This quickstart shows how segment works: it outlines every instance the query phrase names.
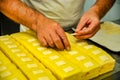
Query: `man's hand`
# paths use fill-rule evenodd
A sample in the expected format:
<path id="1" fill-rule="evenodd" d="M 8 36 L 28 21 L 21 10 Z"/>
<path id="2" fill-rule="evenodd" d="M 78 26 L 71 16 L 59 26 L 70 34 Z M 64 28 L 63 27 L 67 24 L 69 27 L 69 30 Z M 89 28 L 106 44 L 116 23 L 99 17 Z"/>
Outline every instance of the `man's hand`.
<path id="1" fill-rule="evenodd" d="M 92 10 L 87 11 L 83 16 L 82 16 L 80 21 L 76 29 L 75 33 L 77 34 L 74 36 L 80 39 L 86 39 L 92 37 L 94 34 L 95 36 L 95 34 L 100 28 L 100 21 L 98 15 L 96 14 L 97 13 Z"/>
<path id="2" fill-rule="evenodd" d="M 92 37 L 94 34 L 95 36 L 95 34 L 100 28 L 100 20 L 108 11 L 112 6 L 114 4 L 115 0 L 106 0 L 106 2 L 103 1 L 105 0 L 96 0 L 96 3 L 89 9 L 90 10 L 86 12 L 82 17 L 79 23 L 75 32 L 75 36 L 78 38 L 84 39 Z"/>
<path id="3" fill-rule="evenodd" d="M 41 44 L 44 46 L 49 47 L 47 46 L 54 47 L 55 47 L 61 50 L 65 49 L 69 50 L 70 49 L 70 45 L 68 40 L 64 31 L 58 23 L 52 20 L 45 17 L 41 20 L 40 21 L 38 16 L 38 19 L 35 25 L 33 25 L 34 29 L 36 26 L 36 30 L 38 38 L 39 39 Z"/>
<path id="4" fill-rule="evenodd" d="M 1 12 L 7 16 L 11 19 L 14 20 L 14 21 L 24 25 L 28 27 L 36 32 L 39 40 L 40 40 L 41 44 L 45 46 L 55 47 L 61 50 L 65 49 L 69 50 L 70 49 L 70 45 L 64 31 L 63 30 L 60 25 L 56 22 L 50 19 L 49 19 L 39 12 L 38 12 L 35 10 L 29 7 L 19 0 L 0 0 L 0 12 Z"/>

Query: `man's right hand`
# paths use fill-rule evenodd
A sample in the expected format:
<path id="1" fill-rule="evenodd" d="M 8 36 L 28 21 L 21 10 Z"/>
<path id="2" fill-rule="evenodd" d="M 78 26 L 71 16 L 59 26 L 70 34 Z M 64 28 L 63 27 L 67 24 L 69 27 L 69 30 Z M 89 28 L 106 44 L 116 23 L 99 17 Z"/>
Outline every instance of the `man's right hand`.
<path id="1" fill-rule="evenodd" d="M 65 49 L 69 50 L 70 49 L 70 45 L 64 31 L 58 23 L 50 19 L 49 19 L 39 12 L 38 12 L 35 10 L 31 8 L 22 2 L 20 1 L 22 0 L 0 0 L 0 12 L 1 12 L 11 19 L 18 23 L 22 24 L 33 30 L 37 32 L 37 35 L 39 40 L 43 46 L 46 46 L 55 47 L 61 50 Z"/>
<path id="2" fill-rule="evenodd" d="M 48 46 L 53 47 L 55 47 L 59 49 L 60 50 L 66 49 L 69 50 L 70 49 L 70 45 L 68 40 L 64 31 L 61 27 L 60 24 L 57 23 L 57 22 L 45 17 L 43 18 L 39 17 L 41 18 L 38 17 L 35 24 L 32 26 L 36 28 L 35 31 L 37 32 L 37 36 L 39 40 L 42 45 L 48 47 Z"/>

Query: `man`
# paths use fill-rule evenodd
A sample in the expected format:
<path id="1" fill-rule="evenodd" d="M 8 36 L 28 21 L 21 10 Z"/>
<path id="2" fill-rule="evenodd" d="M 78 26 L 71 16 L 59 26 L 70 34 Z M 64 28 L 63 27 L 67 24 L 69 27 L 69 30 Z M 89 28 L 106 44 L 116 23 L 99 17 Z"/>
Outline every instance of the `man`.
<path id="1" fill-rule="evenodd" d="M 86 13 L 82 14 L 83 10 L 82 12 L 83 8 L 84 0 L 23 0 L 23 2 L 19 0 L 0 0 L 0 11 L 7 16 L 16 22 L 22 24 L 35 31 L 40 42 L 43 46 L 57 47 L 57 48 L 62 50 L 65 49 L 69 50 L 70 49 L 70 45 L 68 40 L 65 34 L 64 30 L 66 30 L 77 24 L 75 32 L 75 37 L 79 38 L 80 39 L 86 39 L 92 37 L 100 28 L 100 20 L 107 12 L 112 6 L 115 1 L 116 0 L 96 0 L 96 2 Z"/>

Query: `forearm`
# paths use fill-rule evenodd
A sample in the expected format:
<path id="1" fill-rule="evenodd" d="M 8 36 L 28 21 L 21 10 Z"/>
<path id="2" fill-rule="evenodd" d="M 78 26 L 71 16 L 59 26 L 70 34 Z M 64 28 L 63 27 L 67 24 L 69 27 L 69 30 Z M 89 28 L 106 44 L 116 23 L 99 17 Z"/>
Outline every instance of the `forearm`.
<path id="1" fill-rule="evenodd" d="M 99 18 L 101 19 L 110 9 L 113 5 L 115 1 L 116 0 L 96 0 L 96 3 L 90 8 L 93 10 L 97 13 Z M 104 3 L 104 1 L 105 1 L 105 2 Z"/>
<path id="2" fill-rule="evenodd" d="M 1 12 L 6 15 L 6 16 L 10 18 L 16 22 L 24 25 L 34 30 L 37 30 L 35 29 L 37 28 L 33 27 L 32 26 L 35 22 L 38 17 L 38 15 L 41 19 L 41 21 L 44 16 L 33 9 L 30 8 L 23 3 L 19 0 L 0 0 L 0 12 Z"/>

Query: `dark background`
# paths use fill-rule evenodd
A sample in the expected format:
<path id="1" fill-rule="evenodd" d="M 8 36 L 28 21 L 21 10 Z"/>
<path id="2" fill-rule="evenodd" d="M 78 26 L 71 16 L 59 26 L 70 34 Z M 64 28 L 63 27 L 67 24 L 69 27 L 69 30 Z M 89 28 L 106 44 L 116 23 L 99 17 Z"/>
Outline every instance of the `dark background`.
<path id="1" fill-rule="evenodd" d="M 0 14 L 0 35 L 4 35 L 14 33 L 19 31 L 19 24 L 11 20 L 1 13 Z"/>

